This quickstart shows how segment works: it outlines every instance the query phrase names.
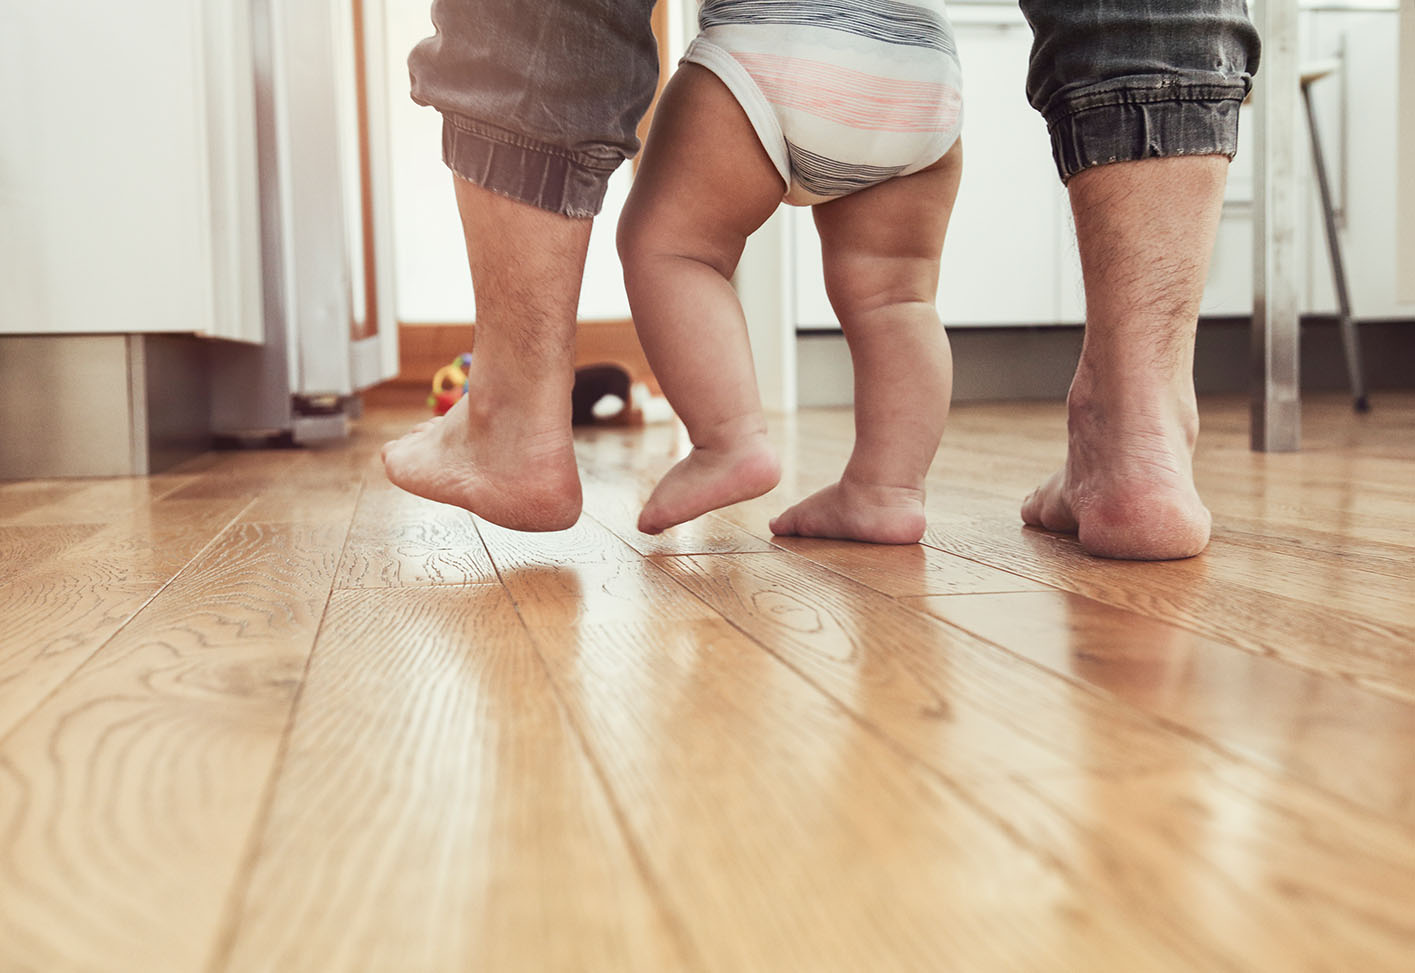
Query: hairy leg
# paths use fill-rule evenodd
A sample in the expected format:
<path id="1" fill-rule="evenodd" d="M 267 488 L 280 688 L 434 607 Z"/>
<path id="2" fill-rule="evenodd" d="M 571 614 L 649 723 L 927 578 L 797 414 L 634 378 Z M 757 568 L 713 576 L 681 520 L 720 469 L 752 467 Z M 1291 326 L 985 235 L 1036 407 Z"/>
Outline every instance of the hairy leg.
<path id="1" fill-rule="evenodd" d="M 1085 281 L 1087 320 L 1083 350 L 1068 398 L 1068 453 L 1065 467 L 1025 500 L 1021 513 L 1026 524 L 1076 534 L 1083 548 L 1095 556 L 1150 560 L 1181 558 L 1199 554 L 1208 543 L 1212 518 L 1195 491 L 1191 460 L 1199 425 L 1192 373 L 1197 316 L 1217 228 L 1228 161 L 1222 155 L 1161 158 L 1099 166 L 1079 173 L 1069 184 Z"/>
<path id="2" fill-rule="evenodd" d="M 420 496 L 463 507 L 496 524 L 517 530 L 558 530 L 570 527 L 580 515 L 581 493 L 571 437 L 571 397 L 576 314 L 591 221 L 560 216 L 508 198 L 454 177 L 477 304 L 477 324 L 467 393 L 442 419 L 423 424 L 383 448 L 386 473 L 394 484 Z"/>
<path id="3" fill-rule="evenodd" d="M 619 228 L 619 246 L 633 316 L 642 347 L 662 389 L 687 428 L 694 449 L 657 484 L 640 517 L 639 529 L 653 534 L 713 509 L 766 493 L 780 480 L 779 462 L 768 443 L 743 312 L 730 281 L 748 236 L 770 217 L 781 201 L 785 187 L 736 100 L 714 74 L 694 64 L 684 65 L 665 88 Z"/>
<path id="4" fill-rule="evenodd" d="M 817 206 L 814 215 L 821 234 L 827 290 L 850 348 L 854 369 L 856 439 L 852 453 L 840 480 L 796 504 L 770 523 L 776 534 L 832 537 L 884 543 L 916 543 L 925 532 L 924 481 L 941 439 L 951 397 L 952 365 L 948 342 L 935 307 L 941 249 L 962 173 L 961 145 L 957 145 L 929 169 Z"/>

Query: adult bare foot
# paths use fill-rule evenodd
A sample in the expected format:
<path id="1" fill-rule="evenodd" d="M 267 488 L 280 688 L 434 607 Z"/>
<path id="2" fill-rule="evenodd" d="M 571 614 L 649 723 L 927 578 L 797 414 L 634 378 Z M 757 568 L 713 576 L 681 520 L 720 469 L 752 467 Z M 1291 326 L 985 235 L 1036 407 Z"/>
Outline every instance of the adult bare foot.
<path id="1" fill-rule="evenodd" d="M 757 433 L 720 448 L 694 447 L 691 453 L 669 470 L 654 489 L 639 518 L 638 530 L 655 535 L 668 528 L 695 518 L 711 510 L 760 496 L 774 488 L 780 480 L 780 463 L 765 434 Z"/>
<path id="2" fill-rule="evenodd" d="M 1068 456 L 1065 466 L 1025 500 L 1020 511 L 1026 524 L 1049 530 L 1076 534 L 1083 549 L 1098 557 L 1137 560 L 1167 560 L 1196 556 L 1208 545 L 1212 517 L 1200 499 L 1193 483 L 1192 455 L 1198 430 L 1197 410 L 1182 395 L 1177 402 L 1129 408 L 1113 403 L 1104 404 L 1073 389 L 1068 408 Z"/>
<path id="3" fill-rule="evenodd" d="M 1068 451 L 1065 467 L 1025 500 L 1021 513 L 1026 524 L 1077 534 L 1082 548 L 1095 556 L 1141 560 L 1178 559 L 1200 554 L 1210 540 L 1211 516 L 1196 494 L 1191 461 L 1199 424 L 1192 379 L 1197 318 L 1219 219 L 1228 164 L 1224 156 L 1172 156 L 1094 166 L 1079 173 L 1068 182 L 1086 291 L 1086 329 L 1082 352 L 1068 400 Z"/>
<path id="4" fill-rule="evenodd" d="M 922 490 L 901 487 L 859 483 L 843 478 L 791 507 L 769 523 L 773 534 L 842 539 L 885 544 L 913 544 L 922 539 L 926 526 Z"/>
<path id="5" fill-rule="evenodd" d="M 384 445 L 382 455 L 388 477 L 395 485 L 422 497 L 462 507 L 497 525 L 522 531 L 550 531 L 570 528 L 578 519 L 582 501 L 571 436 L 568 402 L 562 416 L 553 411 L 548 419 L 527 416 L 522 408 L 497 408 L 473 391 L 457 402 L 442 419 L 422 423 L 401 438 Z"/>

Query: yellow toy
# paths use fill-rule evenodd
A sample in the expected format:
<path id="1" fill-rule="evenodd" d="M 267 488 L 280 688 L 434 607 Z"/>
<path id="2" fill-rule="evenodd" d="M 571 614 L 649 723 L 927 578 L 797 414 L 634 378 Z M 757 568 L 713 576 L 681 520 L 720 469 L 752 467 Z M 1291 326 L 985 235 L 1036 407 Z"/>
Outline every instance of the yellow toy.
<path id="1" fill-rule="evenodd" d="M 443 415 L 465 394 L 469 387 L 467 372 L 471 359 L 471 353 L 462 353 L 454 361 L 438 370 L 432 379 L 432 392 L 428 399 L 428 405 L 439 416 Z"/>

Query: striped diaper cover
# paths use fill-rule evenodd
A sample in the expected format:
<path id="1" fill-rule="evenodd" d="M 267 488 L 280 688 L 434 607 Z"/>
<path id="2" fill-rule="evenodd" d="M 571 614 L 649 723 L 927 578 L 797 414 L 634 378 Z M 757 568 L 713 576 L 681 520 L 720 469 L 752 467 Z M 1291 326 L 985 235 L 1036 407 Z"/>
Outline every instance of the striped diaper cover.
<path id="1" fill-rule="evenodd" d="M 952 31 L 941 0 L 911 4 L 895 0 L 704 0 L 699 17 L 700 32 L 682 59 L 714 71 L 737 99 L 786 185 L 785 202 L 802 206 L 824 202 L 930 166 L 952 147 L 961 129 L 961 74 Z"/>

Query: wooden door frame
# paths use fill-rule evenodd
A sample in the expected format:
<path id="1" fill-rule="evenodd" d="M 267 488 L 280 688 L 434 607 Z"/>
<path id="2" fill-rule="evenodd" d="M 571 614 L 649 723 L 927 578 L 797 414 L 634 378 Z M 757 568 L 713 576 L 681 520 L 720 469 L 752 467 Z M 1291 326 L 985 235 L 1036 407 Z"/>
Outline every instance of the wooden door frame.
<path id="1" fill-rule="evenodd" d="M 362 259 L 364 286 L 364 321 L 350 320 L 351 340 L 357 341 L 378 335 L 380 328 L 375 250 L 373 204 L 366 33 L 364 22 L 366 10 L 364 0 L 352 0 L 356 116 L 358 151 L 358 176 L 360 185 L 362 254 L 354 259 Z"/>

